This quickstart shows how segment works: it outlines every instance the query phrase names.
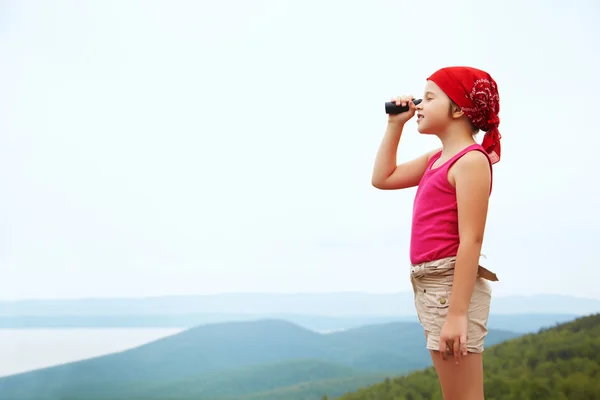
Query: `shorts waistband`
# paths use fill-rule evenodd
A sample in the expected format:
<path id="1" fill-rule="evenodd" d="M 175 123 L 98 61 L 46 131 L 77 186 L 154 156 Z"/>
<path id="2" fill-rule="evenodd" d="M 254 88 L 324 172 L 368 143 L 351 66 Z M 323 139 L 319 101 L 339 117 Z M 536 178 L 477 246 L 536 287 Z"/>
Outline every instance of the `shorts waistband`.
<path id="1" fill-rule="evenodd" d="M 411 265 L 411 276 L 414 278 L 418 278 L 426 276 L 445 276 L 453 274 L 456 260 L 456 256 L 449 257 L 440 259 Z M 490 281 L 498 281 L 497 275 L 493 272 L 479 265 L 478 268 L 478 276 Z"/>

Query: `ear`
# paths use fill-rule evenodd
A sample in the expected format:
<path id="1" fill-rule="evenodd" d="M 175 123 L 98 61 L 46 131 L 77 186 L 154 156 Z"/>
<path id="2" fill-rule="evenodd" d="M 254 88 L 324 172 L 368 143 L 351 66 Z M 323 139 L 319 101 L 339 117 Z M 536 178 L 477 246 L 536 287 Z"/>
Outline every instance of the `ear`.
<path id="1" fill-rule="evenodd" d="M 465 115 L 463 110 L 460 107 L 453 103 L 451 103 L 451 114 L 452 118 L 457 119 L 461 118 L 464 114 Z"/>

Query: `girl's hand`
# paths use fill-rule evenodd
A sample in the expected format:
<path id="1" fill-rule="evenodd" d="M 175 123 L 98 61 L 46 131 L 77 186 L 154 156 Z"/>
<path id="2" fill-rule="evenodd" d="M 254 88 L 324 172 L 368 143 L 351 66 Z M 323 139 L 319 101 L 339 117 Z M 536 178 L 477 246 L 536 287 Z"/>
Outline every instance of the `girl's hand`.
<path id="1" fill-rule="evenodd" d="M 448 314 L 445 321 L 440 334 L 439 350 L 443 360 L 447 360 L 447 353 L 454 355 L 456 363 L 459 364 L 461 355 L 466 356 L 467 352 L 468 315 L 458 315 Z"/>
<path id="2" fill-rule="evenodd" d="M 405 112 L 398 114 L 392 115 L 394 114 L 388 116 L 388 123 L 391 123 L 401 125 L 405 124 L 409 120 L 415 115 L 416 109 L 416 105 L 411 101 L 415 98 L 412 96 L 399 96 L 390 100 L 396 103 L 396 105 L 406 106 L 408 103 L 409 110 Z"/>

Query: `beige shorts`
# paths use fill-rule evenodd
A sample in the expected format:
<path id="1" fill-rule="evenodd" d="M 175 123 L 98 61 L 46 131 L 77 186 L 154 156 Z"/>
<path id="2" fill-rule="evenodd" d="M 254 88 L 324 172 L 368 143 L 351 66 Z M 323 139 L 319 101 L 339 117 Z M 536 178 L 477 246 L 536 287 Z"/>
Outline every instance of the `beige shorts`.
<path id="1" fill-rule="evenodd" d="M 448 312 L 454 275 L 454 267 L 456 256 L 411 266 L 411 280 L 413 287 L 416 310 L 419 320 L 425 331 L 426 339 L 426 348 L 430 350 L 439 350 L 439 340 L 442 327 Z M 482 353 L 484 348 L 484 339 L 488 332 L 487 325 L 490 310 L 491 292 L 491 287 L 487 280 L 498 281 L 496 275 L 483 267 L 479 267 L 479 272 L 475 284 L 468 311 L 468 318 L 467 351 L 474 353 Z"/>

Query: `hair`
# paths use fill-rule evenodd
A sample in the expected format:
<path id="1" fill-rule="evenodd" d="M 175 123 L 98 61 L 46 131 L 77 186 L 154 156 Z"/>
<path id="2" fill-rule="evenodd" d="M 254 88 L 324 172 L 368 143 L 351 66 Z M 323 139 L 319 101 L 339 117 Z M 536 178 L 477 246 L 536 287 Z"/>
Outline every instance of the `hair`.
<path id="1" fill-rule="evenodd" d="M 460 111 L 461 109 L 451 98 L 450 100 L 450 104 L 449 113 L 452 114 L 457 111 Z M 469 122 L 471 129 L 473 137 L 474 136 L 478 134 L 480 130 L 473 124 L 471 120 L 467 118 Z"/>

